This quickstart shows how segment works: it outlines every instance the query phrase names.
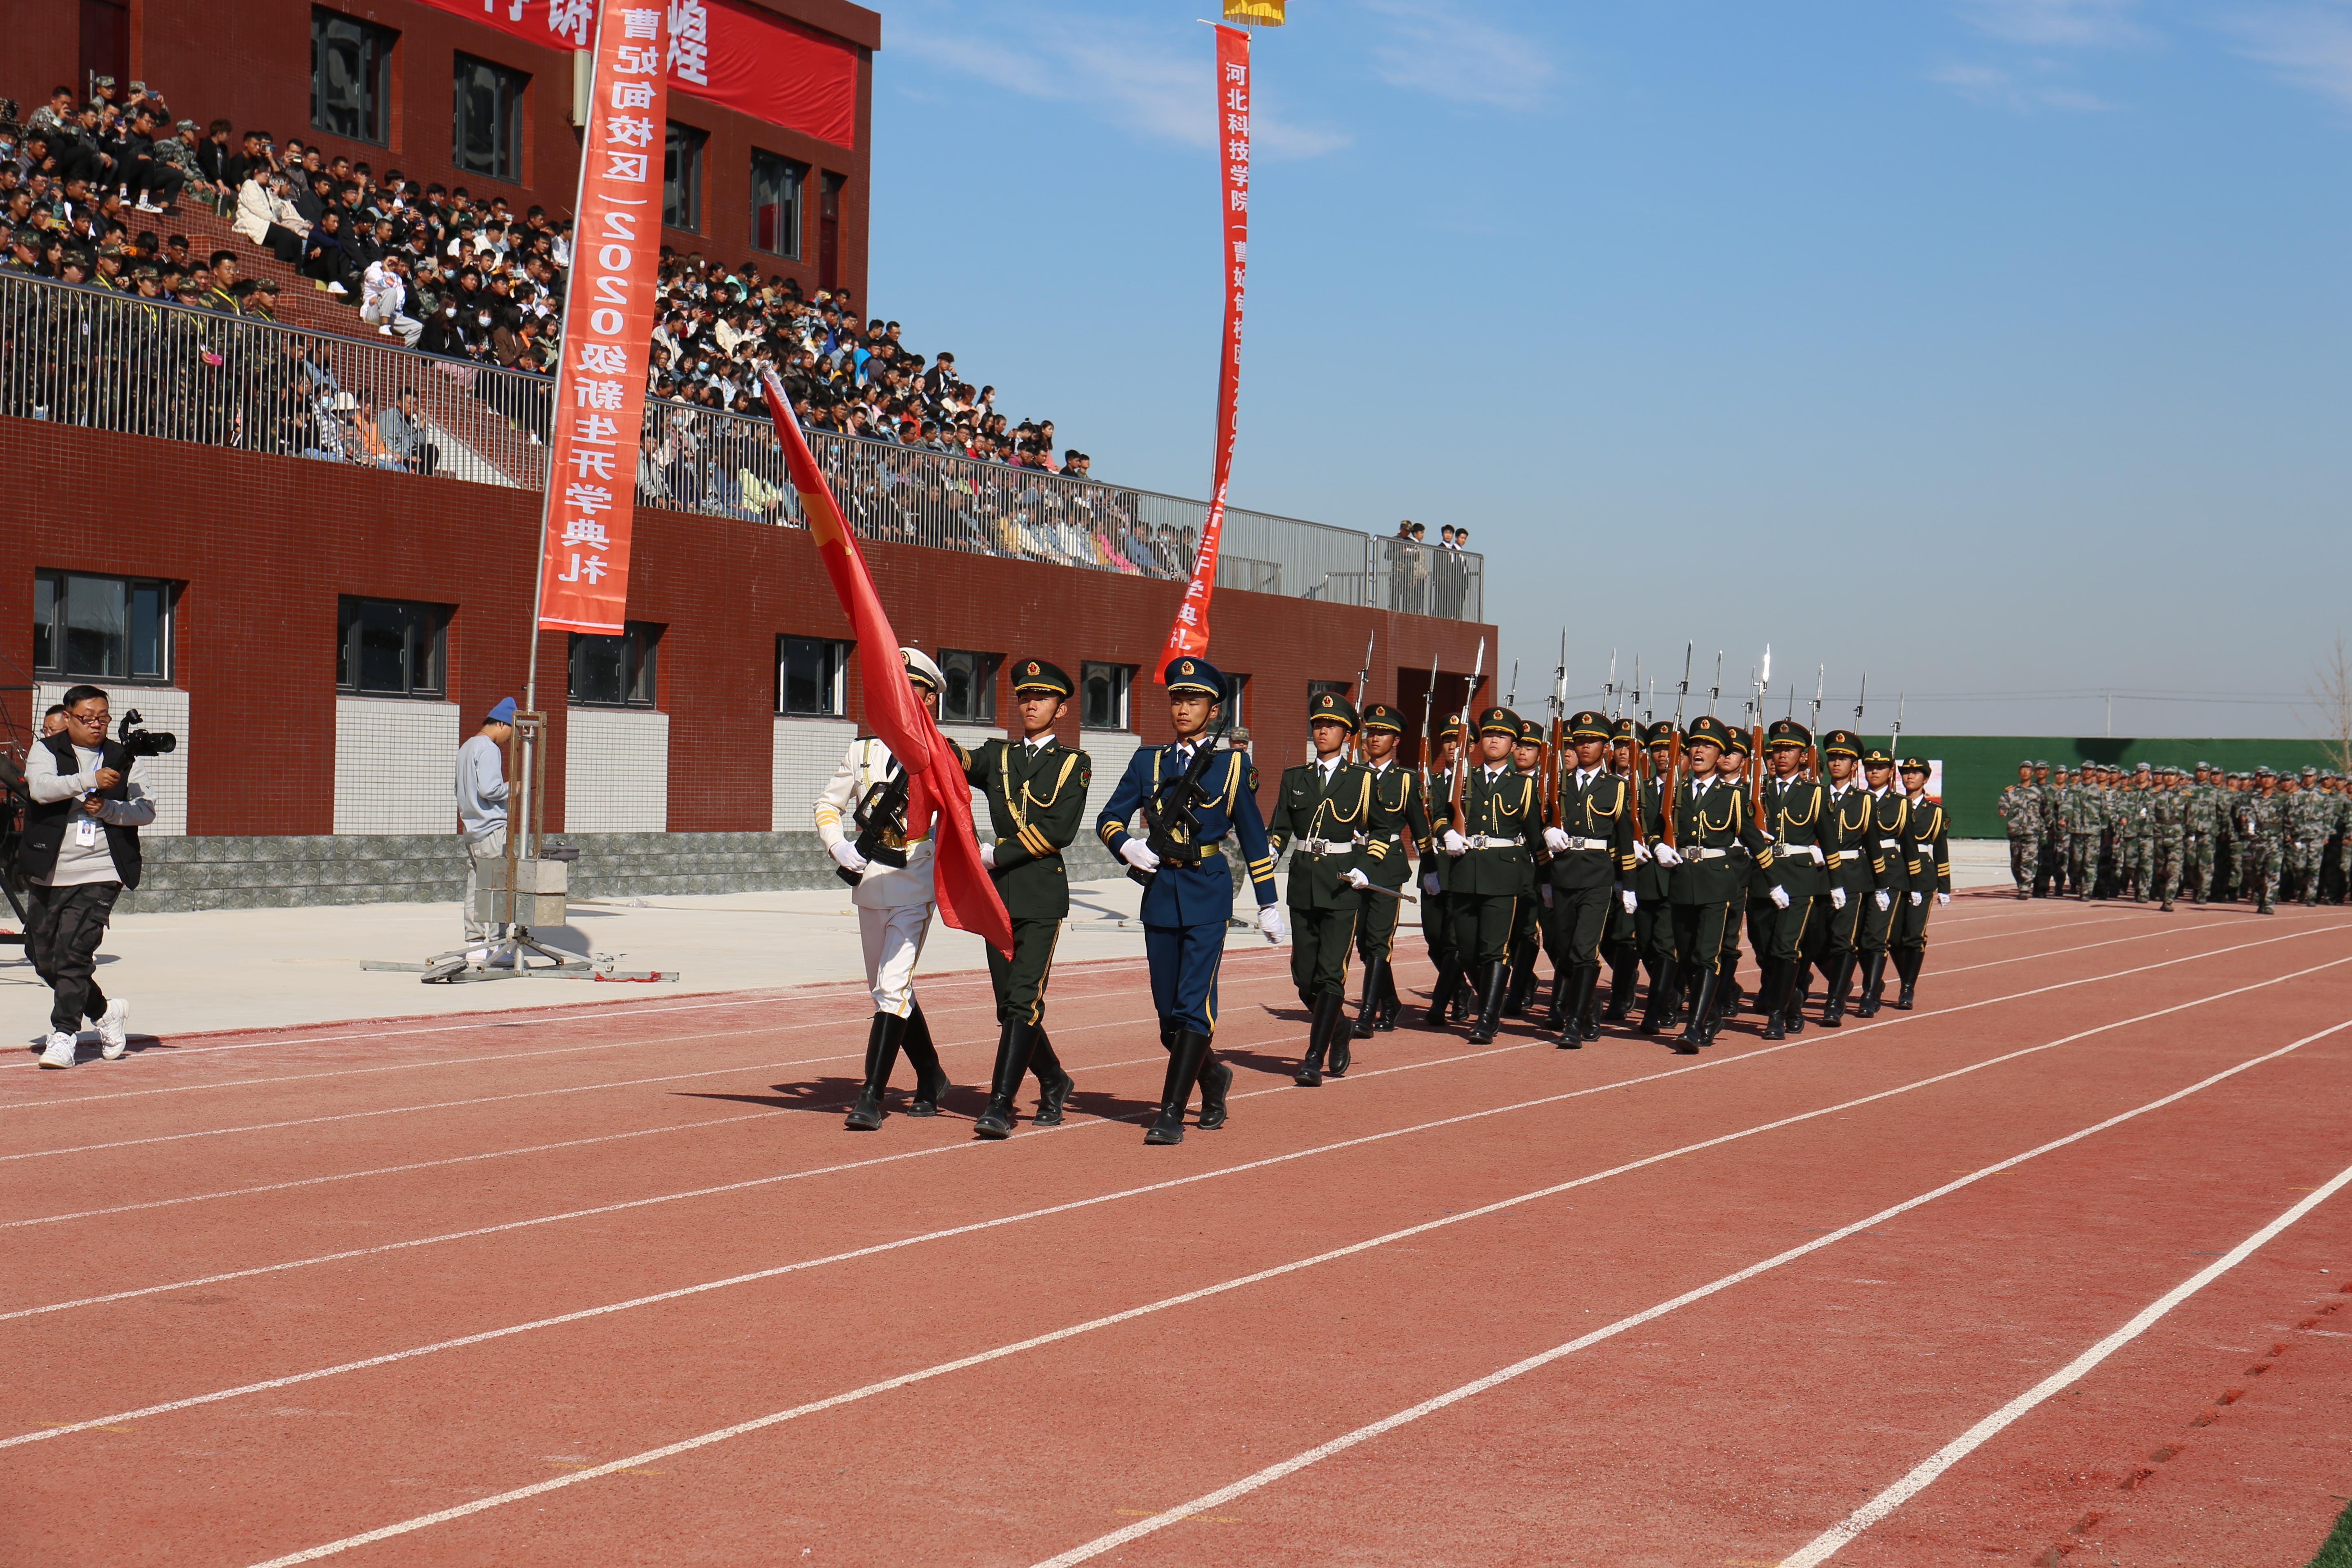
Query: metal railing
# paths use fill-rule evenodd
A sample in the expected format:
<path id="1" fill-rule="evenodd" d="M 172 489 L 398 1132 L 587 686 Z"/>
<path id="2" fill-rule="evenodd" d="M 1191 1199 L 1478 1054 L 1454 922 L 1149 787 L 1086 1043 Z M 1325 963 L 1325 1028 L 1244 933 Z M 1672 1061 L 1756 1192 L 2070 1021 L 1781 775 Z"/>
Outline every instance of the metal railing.
<path id="1" fill-rule="evenodd" d="M 552 378 L 15 273 L 0 273 L 0 413 L 86 427 L 535 490 L 544 485 Z M 1189 574 L 1207 503 L 883 441 L 810 431 L 811 443 L 852 525 L 863 538 L 1179 581 Z M 1483 617 L 1483 558 L 1304 521 L 1229 508 L 1220 552 L 1219 586 L 1473 620 Z M 638 505 L 793 527 L 806 526 L 769 421 L 680 403 L 647 402 L 636 465 Z"/>

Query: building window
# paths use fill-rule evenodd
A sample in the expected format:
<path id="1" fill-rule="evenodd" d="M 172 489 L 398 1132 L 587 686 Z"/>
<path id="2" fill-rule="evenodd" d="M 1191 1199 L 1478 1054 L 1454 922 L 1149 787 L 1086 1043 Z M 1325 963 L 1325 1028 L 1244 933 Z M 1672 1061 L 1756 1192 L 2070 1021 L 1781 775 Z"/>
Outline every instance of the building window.
<path id="1" fill-rule="evenodd" d="M 445 690 L 446 633 L 451 611 L 446 605 L 346 597 L 340 598 L 337 689 L 341 691 L 376 695 L 439 698 Z"/>
<path id="2" fill-rule="evenodd" d="M 996 718 L 995 674 L 1003 660 L 1000 655 L 964 650 L 940 649 L 937 658 L 947 682 L 941 706 L 944 722 L 992 723 Z"/>
<path id="3" fill-rule="evenodd" d="M 1223 721 L 1238 729 L 1246 727 L 1245 706 L 1249 675 L 1226 672 L 1227 700 L 1223 705 Z"/>
<path id="4" fill-rule="evenodd" d="M 819 254 L 818 259 L 819 287 L 830 289 L 838 284 L 840 268 L 840 235 L 842 214 L 842 195 L 846 176 L 827 171 L 821 178 Z"/>
<path id="5" fill-rule="evenodd" d="M 175 585 L 165 582 L 41 572 L 34 579 L 33 665 L 37 672 L 65 677 L 84 677 L 131 681 L 167 681 L 171 673 L 171 621 Z"/>
<path id="6" fill-rule="evenodd" d="M 757 249 L 796 260 L 802 252 L 802 188 L 809 165 L 756 149 L 751 153 L 752 243 Z"/>
<path id="7" fill-rule="evenodd" d="M 778 639 L 778 713 L 797 716 L 839 716 L 845 708 L 845 673 L 851 646 L 838 641 L 782 636 Z"/>
<path id="8" fill-rule="evenodd" d="M 620 635 L 572 634 L 570 640 L 569 699 L 572 705 L 652 708 L 656 703 L 656 656 L 661 626 L 630 621 Z"/>
<path id="9" fill-rule="evenodd" d="M 707 132 L 670 121 L 667 127 L 664 162 L 663 221 L 666 226 L 691 232 L 699 232 L 703 153 L 708 139 Z"/>
<path id="10" fill-rule="evenodd" d="M 310 122 L 314 128 L 347 139 L 384 145 L 389 142 L 390 65 L 395 33 L 336 12 L 315 7 L 311 13 L 311 81 Z"/>
<path id="11" fill-rule="evenodd" d="M 1129 695 L 1133 668 L 1121 665 L 1088 662 L 1082 664 L 1081 690 L 1081 722 L 1084 729 L 1122 731 L 1129 729 Z"/>
<path id="12" fill-rule="evenodd" d="M 520 183 L 521 110 L 528 74 L 459 53 L 455 56 L 453 165 L 467 173 L 510 183 Z"/>

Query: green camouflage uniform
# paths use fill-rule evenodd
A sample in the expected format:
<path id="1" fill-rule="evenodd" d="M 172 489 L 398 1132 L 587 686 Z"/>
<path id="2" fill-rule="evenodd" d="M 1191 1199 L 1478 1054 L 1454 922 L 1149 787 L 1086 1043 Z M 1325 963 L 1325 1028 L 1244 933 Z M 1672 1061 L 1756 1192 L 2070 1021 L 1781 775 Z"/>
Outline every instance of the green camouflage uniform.
<path id="1" fill-rule="evenodd" d="M 2066 869 L 2065 796 L 2069 786 L 2036 783 L 2043 796 L 2042 852 L 2032 891 L 2038 897 L 2046 892 L 2053 896 L 2062 893 Z"/>
<path id="2" fill-rule="evenodd" d="M 2020 898 L 2030 896 L 2039 870 L 2050 793 L 2036 784 L 2016 783 L 2002 790 L 1998 809 L 2006 825 L 2013 879 Z"/>
<path id="3" fill-rule="evenodd" d="M 2149 816 L 2149 790 L 2128 787 L 2117 790 L 2114 805 L 2116 826 L 2116 874 L 2118 897 L 2128 891 L 2136 900 L 2145 901 L 2148 891 L 2148 876 L 2152 850 Z"/>
<path id="4" fill-rule="evenodd" d="M 2281 794 L 2251 793 L 2238 796 L 2234 814 L 2238 826 L 2242 884 L 2248 896 L 2255 898 L 2263 913 L 2273 912 L 2284 851 L 2288 798 Z"/>
<path id="5" fill-rule="evenodd" d="M 2226 814 L 2226 792 L 2210 784 L 2193 784 L 2185 792 L 2184 820 L 2183 872 L 2186 885 L 2194 889 L 2194 902 L 2206 904 L 2212 896 L 2216 866 L 2216 847 Z"/>
<path id="6" fill-rule="evenodd" d="M 2156 894 L 2168 909 L 2172 906 L 2180 884 L 2184 861 L 2188 793 L 2169 783 L 2152 793 L 2147 802 L 2152 855 L 2152 873 Z"/>
<path id="7" fill-rule="evenodd" d="M 2093 782 L 2074 784 L 2068 812 L 2069 845 L 2068 879 L 2079 900 L 2091 899 L 2099 873 L 2101 835 L 2105 825 L 2105 791 Z"/>
<path id="8" fill-rule="evenodd" d="M 2334 830 L 2337 802 L 2335 797 L 2315 788 L 2301 789 L 2288 799 L 2282 881 L 2288 896 L 2297 898 L 2306 906 L 2317 903 L 2320 868 L 2326 846 Z"/>

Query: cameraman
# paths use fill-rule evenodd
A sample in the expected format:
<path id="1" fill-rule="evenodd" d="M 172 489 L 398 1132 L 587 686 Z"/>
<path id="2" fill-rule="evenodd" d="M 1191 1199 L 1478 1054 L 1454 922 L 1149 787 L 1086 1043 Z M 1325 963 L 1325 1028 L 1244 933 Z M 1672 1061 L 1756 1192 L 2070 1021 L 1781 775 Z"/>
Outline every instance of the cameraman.
<path id="1" fill-rule="evenodd" d="M 50 1034 L 39 1058 L 42 1068 L 70 1068 L 77 1060 L 78 1034 L 84 1017 L 95 1018 L 105 1059 L 120 1059 L 127 1047 L 127 1002 L 106 999 L 94 979 L 96 955 L 116 900 L 124 889 L 137 888 L 142 871 L 138 829 L 154 820 L 154 805 L 142 785 L 131 777 L 137 763 L 120 743 L 105 738 L 112 719 L 107 692 L 91 685 L 77 685 L 63 694 L 63 728 L 29 748 L 25 784 L 31 802 L 19 847 L 19 863 L 30 889 L 26 946 L 36 971 L 54 991 Z"/>

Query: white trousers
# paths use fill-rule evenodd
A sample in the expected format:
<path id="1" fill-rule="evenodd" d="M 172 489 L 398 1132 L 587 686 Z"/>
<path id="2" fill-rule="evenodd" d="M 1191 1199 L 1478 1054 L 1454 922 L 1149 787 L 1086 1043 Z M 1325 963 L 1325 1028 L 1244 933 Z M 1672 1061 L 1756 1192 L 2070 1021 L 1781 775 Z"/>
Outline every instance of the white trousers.
<path id="1" fill-rule="evenodd" d="M 927 935 L 934 906 L 927 903 L 878 908 L 858 907 L 865 964 L 875 1010 L 905 1018 L 910 1015 L 913 1004 L 912 978 Z"/>

